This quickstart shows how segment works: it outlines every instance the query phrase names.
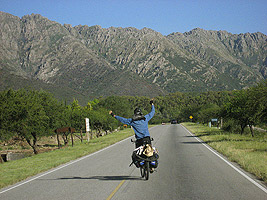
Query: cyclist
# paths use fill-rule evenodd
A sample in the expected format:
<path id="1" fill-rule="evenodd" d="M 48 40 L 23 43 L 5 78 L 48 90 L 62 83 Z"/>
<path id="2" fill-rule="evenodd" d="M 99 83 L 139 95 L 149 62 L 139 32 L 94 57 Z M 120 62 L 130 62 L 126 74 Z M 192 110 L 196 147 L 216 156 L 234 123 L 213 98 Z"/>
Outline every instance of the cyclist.
<path id="1" fill-rule="evenodd" d="M 133 127 L 135 133 L 136 143 L 136 148 L 143 145 L 144 143 L 151 144 L 150 134 L 148 130 L 148 123 L 150 119 L 154 116 L 155 112 L 155 108 L 153 102 L 153 100 L 151 100 L 150 103 L 152 108 L 150 113 L 144 116 L 141 109 L 140 108 L 136 108 L 134 111 L 134 114 L 132 118 L 124 118 L 116 115 L 111 111 L 108 113 L 111 115 L 124 124 L 125 124 L 129 125 Z"/>

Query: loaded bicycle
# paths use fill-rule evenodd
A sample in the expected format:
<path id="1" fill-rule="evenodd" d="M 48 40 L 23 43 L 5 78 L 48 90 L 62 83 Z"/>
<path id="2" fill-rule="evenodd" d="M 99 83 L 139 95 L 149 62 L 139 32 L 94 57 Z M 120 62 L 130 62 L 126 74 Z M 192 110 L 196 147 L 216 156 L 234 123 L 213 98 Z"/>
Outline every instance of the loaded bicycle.
<path id="1" fill-rule="evenodd" d="M 143 179 L 144 177 L 146 181 L 147 180 L 149 179 L 149 174 L 154 172 L 158 165 L 158 160 L 159 158 L 158 151 L 154 148 L 148 142 L 144 141 L 142 145 L 134 150 L 132 156 L 132 158 L 133 162 L 129 165 L 136 164 L 134 165 L 138 168 L 140 168 L 141 176 Z M 131 138 L 131 142 L 136 144 L 136 140 L 132 140 Z M 151 141 L 153 141 L 153 138 L 151 138 Z"/>

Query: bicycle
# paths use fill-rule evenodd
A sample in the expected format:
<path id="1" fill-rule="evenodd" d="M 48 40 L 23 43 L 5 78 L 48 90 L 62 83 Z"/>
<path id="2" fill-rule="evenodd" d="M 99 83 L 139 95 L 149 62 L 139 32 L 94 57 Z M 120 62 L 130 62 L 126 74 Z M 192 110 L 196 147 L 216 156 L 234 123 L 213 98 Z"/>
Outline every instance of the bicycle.
<path id="1" fill-rule="evenodd" d="M 156 161 L 159 157 L 157 153 L 155 157 L 153 152 L 153 156 L 147 157 L 147 156 L 143 154 L 139 155 L 140 154 L 135 154 L 135 155 L 138 159 L 139 160 L 139 164 L 141 176 L 143 179 L 144 177 L 146 181 L 147 180 L 149 179 L 149 173 L 153 173 L 153 169 L 152 171 L 153 165 L 155 166 L 156 165 Z M 143 148 L 144 150 L 145 148 L 147 143 L 145 140 L 142 146 Z M 136 140 L 132 140 L 131 138 L 131 142 L 134 143 L 136 143 Z M 151 141 L 153 141 L 153 138 L 151 138 Z M 132 162 L 130 166 L 134 163 Z M 134 152 L 133 153 L 134 155 Z"/>

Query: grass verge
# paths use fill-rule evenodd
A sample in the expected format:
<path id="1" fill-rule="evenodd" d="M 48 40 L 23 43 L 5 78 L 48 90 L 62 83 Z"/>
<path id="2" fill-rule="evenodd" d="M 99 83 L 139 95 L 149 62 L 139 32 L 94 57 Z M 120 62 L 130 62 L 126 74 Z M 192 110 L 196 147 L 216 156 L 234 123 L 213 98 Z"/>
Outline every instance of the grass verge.
<path id="1" fill-rule="evenodd" d="M 60 165 L 97 151 L 113 144 L 124 139 L 133 135 L 133 130 L 129 128 L 101 137 L 92 139 L 89 143 L 87 142 L 81 143 L 77 141 L 74 145 L 74 147 L 67 147 L 48 152 L 42 153 L 29 157 L 18 160 L 7 162 L 0 164 L 0 188 L 2 188 L 15 183 L 23 180 L 29 177 L 56 167 Z"/>
<path id="2" fill-rule="evenodd" d="M 251 135 L 246 135 L 234 134 L 215 128 L 210 128 L 206 126 L 200 124 L 190 123 L 183 123 L 184 126 L 193 133 L 200 138 L 210 146 L 222 154 L 226 156 L 229 160 L 237 163 L 245 170 L 257 176 L 261 180 L 267 183 L 267 133 L 260 134 L 256 134 L 255 137 L 251 137 Z"/>

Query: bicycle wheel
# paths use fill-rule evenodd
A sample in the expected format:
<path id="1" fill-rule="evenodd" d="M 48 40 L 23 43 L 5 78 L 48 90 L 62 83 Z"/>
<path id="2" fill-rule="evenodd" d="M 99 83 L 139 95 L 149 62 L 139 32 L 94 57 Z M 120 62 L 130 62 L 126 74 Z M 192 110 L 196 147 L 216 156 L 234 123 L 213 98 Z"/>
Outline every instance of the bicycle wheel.
<path id="1" fill-rule="evenodd" d="M 144 175 L 146 180 L 150 179 L 149 178 L 149 162 L 147 161 L 145 161 L 144 168 Z"/>
<path id="2" fill-rule="evenodd" d="M 145 171 L 144 173 L 145 169 L 144 166 L 141 166 L 140 169 L 142 179 L 145 175 Z"/>

